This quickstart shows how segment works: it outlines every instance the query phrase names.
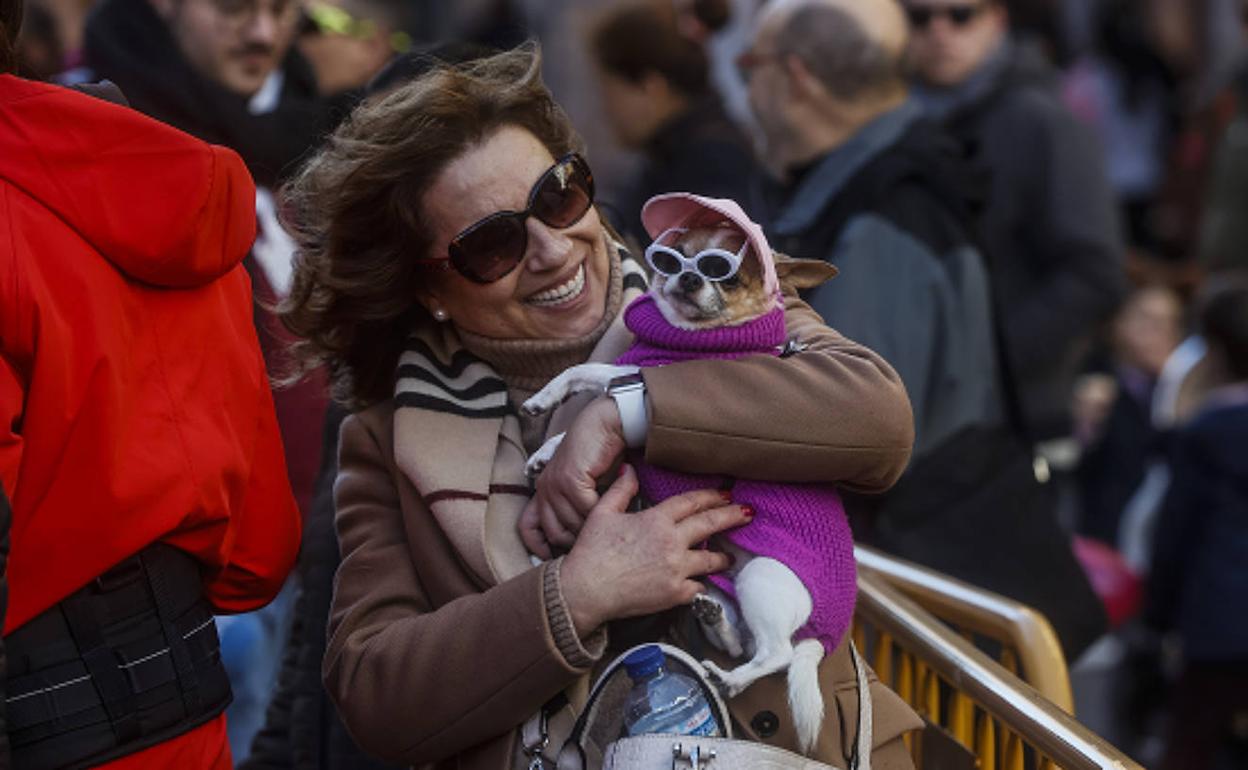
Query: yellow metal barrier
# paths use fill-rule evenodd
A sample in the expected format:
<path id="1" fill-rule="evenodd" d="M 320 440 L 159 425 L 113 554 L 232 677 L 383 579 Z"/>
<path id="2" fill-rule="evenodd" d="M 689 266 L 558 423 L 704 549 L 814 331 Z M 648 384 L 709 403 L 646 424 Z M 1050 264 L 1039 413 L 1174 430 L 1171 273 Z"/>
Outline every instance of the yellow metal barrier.
<path id="1" fill-rule="evenodd" d="M 1050 701 L 1070 713 L 1074 712 L 1073 699 L 1066 662 L 1058 639 L 1047 619 L 1031 607 L 916 564 L 890 556 L 865 546 L 855 546 L 855 554 L 859 567 L 877 575 L 938 619 L 950 625 L 966 639 L 981 638 L 990 640 L 1001 646 L 997 663 L 1035 688 Z"/>
<path id="2" fill-rule="evenodd" d="M 954 739 L 977 757 L 977 767 L 983 770 L 1104 770 L 1144 770 L 1139 765 L 1075 721 L 1070 715 L 912 601 L 870 568 L 859 571 L 855 636 L 883 682 L 894 690 L 931 722 L 948 730 Z M 923 768 L 922 741 L 909 741 L 918 767 Z"/>

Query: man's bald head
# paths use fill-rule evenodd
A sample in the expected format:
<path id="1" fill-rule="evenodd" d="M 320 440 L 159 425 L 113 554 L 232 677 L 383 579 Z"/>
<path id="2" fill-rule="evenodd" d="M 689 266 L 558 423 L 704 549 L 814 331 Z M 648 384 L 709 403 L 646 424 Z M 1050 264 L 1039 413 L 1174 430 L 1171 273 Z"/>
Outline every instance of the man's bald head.
<path id="1" fill-rule="evenodd" d="M 832 95 L 846 101 L 890 95 L 904 89 L 903 59 L 907 44 L 908 25 L 903 11 L 895 0 L 772 0 L 759 15 L 758 37 L 780 52 L 798 57 Z"/>

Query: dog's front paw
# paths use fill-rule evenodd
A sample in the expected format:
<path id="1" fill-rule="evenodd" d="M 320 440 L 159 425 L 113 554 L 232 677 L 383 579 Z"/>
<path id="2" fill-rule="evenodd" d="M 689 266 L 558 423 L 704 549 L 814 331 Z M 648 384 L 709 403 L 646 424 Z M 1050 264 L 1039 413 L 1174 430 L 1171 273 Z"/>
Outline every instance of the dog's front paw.
<path id="1" fill-rule="evenodd" d="M 549 458 L 542 458 L 535 455 L 529 458 L 525 466 L 525 475 L 530 481 L 537 478 L 545 468 Z"/>
<path id="2" fill-rule="evenodd" d="M 561 433 L 546 441 L 526 462 L 525 469 L 526 476 L 531 480 L 538 476 L 550 461 L 561 443 L 565 434 Z"/>
<path id="3" fill-rule="evenodd" d="M 564 394 L 561 388 L 553 387 L 555 383 L 551 384 L 539 391 L 524 402 L 519 409 L 527 416 L 536 416 L 552 410 L 562 402 Z"/>

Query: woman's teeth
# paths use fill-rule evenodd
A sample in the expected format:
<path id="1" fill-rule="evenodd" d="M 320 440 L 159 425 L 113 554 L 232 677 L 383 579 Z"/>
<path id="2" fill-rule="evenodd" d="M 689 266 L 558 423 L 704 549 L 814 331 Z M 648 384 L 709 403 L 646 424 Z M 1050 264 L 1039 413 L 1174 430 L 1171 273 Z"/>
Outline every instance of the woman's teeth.
<path id="1" fill-rule="evenodd" d="M 525 302 L 535 305 L 548 307 L 563 304 L 579 296 L 584 289 L 586 284 L 584 263 L 570 280 L 559 286 L 530 296 Z"/>

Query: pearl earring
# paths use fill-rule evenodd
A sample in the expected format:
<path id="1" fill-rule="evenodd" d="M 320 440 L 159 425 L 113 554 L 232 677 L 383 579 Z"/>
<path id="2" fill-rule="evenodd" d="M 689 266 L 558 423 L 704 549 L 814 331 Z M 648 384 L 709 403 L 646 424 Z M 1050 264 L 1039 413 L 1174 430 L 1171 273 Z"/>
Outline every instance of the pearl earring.
<path id="1" fill-rule="evenodd" d="M 435 319 L 439 322 L 443 322 L 447 321 L 449 316 L 445 310 L 438 308 L 433 311 L 433 315 Z"/>

